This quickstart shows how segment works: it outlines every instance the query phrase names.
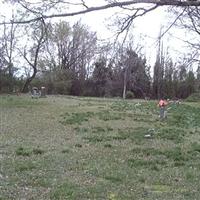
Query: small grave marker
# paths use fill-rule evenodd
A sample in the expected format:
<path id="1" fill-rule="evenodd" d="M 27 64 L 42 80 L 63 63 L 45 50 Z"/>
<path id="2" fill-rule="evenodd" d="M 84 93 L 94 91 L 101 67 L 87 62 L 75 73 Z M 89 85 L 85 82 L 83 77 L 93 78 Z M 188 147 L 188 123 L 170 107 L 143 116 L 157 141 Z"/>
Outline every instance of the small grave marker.
<path id="1" fill-rule="evenodd" d="M 43 85 L 41 88 L 41 93 L 40 97 L 43 98 L 47 97 L 46 96 L 46 89 Z"/>
<path id="2" fill-rule="evenodd" d="M 40 97 L 40 93 L 37 87 L 33 87 L 31 93 L 31 97 L 34 98 L 39 98 Z"/>

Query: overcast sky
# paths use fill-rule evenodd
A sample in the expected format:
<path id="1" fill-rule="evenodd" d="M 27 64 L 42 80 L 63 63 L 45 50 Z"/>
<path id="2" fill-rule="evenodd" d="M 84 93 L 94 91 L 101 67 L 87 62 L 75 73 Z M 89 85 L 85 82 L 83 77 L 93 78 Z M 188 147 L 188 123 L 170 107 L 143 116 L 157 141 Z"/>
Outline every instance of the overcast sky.
<path id="1" fill-rule="evenodd" d="M 144 47 L 143 51 L 146 55 L 149 62 L 152 66 L 155 62 L 158 44 L 157 39 L 158 38 L 160 31 L 162 25 L 164 31 L 167 26 L 166 13 L 164 12 L 164 8 L 160 8 L 156 10 L 149 13 L 142 17 L 138 18 L 134 21 L 134 26 L 130 31 L 130 32 L 134 37 L 137 46 L 138 42 L 139 43 Z M 78 16 L 67 19 L 68 20 L 76 21 L 77 20 L 81 19 L 81 21 L 89 26 L 90 26 L 91 30 L 96 31 L 97 33 L 98 38 L 104 40 L 109 39 L 113 40 L 116 38 L 116 34 L 115 30 L 116 30 L 114 27 L 110 26 L 112 24 L 115 17 L 115 13 L 118 12 L 118 9 L 111 8 L 113 9 L 108 9 L 103 11 L 99 11 L 93 12 Z M 95 2 L 94 0 L 92 6 L 98 5 L 102 5 L 103 0 L 96 0 Z M 89 3 L 92 0 L 88 0 Z M 122 37 L 123 39 L 123 35 L 122 33 Z"/>
<path id="2" fill-rule="evenodd" d="M 134 36 L 136 43 L 140 43 L 144 48 L 144 53 L 146 53 L 147 58 L 150 64 L 154 65 L 156 57 L 158 46 L 158 37 L 160 33 L 161 27 L 163 32 L 168 28 L 175 17 L 169 19 L 169 15 L 166 13 L 164 8 L 161 8 L 146 14 L 145 16 L 138 18 L 134 21 L 134 27 L 130 31 Z M 113 18 L 114 10 L 109 10 L 92 13 L 87 14 L 79 17 L 82 21 L 90 26 L 92 30 L 97 31 L 98 38 L 105 39 L 112 37 L 115 33 L 112 28 L 109 28 L 109 24 L 111 24 Z M 168 49 L 173 55 L 176 60 L 177 56 L 176 52 L 183 48 L 183 44 L 179 39 L 173 38 L 167 34 L 163 37 L 164 44 L 164 48 Z M 176 29 L 172 28 L 170 32 L 173 35 L 177 37 L 184 37 L 184 32 Z M 180 52 L 177 53 L 180 55 Z"/>

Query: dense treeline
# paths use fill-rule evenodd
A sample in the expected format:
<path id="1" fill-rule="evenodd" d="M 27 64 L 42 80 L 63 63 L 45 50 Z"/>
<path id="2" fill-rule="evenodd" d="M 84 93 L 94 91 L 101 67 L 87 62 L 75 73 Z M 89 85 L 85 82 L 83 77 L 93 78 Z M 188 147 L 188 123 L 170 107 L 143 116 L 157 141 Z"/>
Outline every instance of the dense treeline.
<path id="1" fill-rule="evenodd" d="M 128 45 L 115 45 L 99 45 L 96 34 L 87 27 L 79 22 L 71 26 L 66 22 L 60 22 L 55 24 L 50 24 L 46 27 L 39 23 L 32 33 L 30 45 L 21 51 L 18 60 L 24 58 L 28 67 L 21 68 L 18 63 L 12 59 L 11 53 L 18 50 L 17 46 L 14 46 L 14 37 L 8 40 L 7 35 L 14 34 L 12 26 L 0 39 L 0 92 L 4 93 L 22 90 L 26 92 L 34 86 L 38 87 L 45 86 L 48 94 L 64 94 L 82 96 L 115 97 L 140 98 L 150 97 L 151 98 L 158 98 L 162 97 L 169 98 L 187 98 L 190 94 L 199 90 L 200 82 L 200 66 L 195 73 L 191 70 L 188 70 L 186 65 L 173 63 L 169 56 L 165 58 L 161 53 L 159 48 L 156 61 L 155 66 L 149 66 L 146 61 L 145 56 L 139 53 L 134 47 L 134 43 L 130 41 Z"/>

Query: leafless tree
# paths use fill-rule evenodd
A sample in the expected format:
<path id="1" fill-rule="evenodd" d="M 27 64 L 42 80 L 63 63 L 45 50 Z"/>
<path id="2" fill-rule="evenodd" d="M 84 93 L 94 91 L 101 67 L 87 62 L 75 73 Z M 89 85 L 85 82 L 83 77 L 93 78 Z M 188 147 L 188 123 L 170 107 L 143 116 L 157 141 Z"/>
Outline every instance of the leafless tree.
<path id="1" fill-rule="evenodd" d="M 190 34 L 186 34 L 190 37 L 182 39 L 180 38 L 182 41 L 186 43 L 190 50 L 189 51 L 187 58 L 186 64 L 189 65 L 194 62 L 200 62 L 200 10 L 196 7 L 188 7 L 183 14 L 179 19 L 176 24 L 179 28 L 182 28 Z"/>
<path id="2" fill-rule="evenodd" d="M 95 53 L 97 40 L 96 33 L 89 31 L 88 27 L 78 22 L 71 27 L 67 22 L 62 21 L 62 22 L 52 25 L 51 32 L 48 38 L 48 42 L 46 43 L 46 47 L 48 55 L 47 60 L 52 60 L 53 66 L 54 64 L 54 69 L 59 70 L 68 70 L 72 73 L 73 77 L 84 80 L 87 75 L 87 70 L 86 68 L 90 63 Z"/>
<path id="3" fill-rule="evenodd" d="M 42 47 L 42 46 L 46 40 L 46 28 L 42 20 L 37 23 L 37 27 L 35 27 L 35 28 L 32 35 L 33 37 L 33 45 L 29 51 L 29 55 L 27 54 L 27 50 L 28 49 L 24 48 L 24 52 L 21 52 L 24 58 L 30 66 L 32 68 L 33 72 L 31 76 L 26 78 L 28 79 L 26 80 L 24 85 L 22 89 L 22 92 L 25 92 L 33 79 L 34 79 L 38 71 L 38 64 L 39 54 Z"/>
<path id="4" fill-rule="evenodd" d="M 9 87 L 9 91 L 12 92 L 13 90 L 13 81 L 14 69 L 13 62 L 14 64 L 13 54 L 16 48 L 17 38 L 16 34 L 18 26 L 18 25 L 12 23 L 8 25 L 7 26 L 4 22 L 2 39 L 2 43 L 4 48 L 3 54 L 6 65 L 6 69 L 5 69 L 8 73 L 9 78 L 10 82 Z M 14 14 L 12 14 L 12 19 L 14 19 Z"/>

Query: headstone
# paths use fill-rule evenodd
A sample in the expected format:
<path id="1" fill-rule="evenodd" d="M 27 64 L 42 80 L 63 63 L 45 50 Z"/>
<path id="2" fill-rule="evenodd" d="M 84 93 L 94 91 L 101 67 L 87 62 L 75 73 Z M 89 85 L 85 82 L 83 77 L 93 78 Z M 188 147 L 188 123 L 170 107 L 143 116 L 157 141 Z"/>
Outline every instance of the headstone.
<path id="1" fill-rule="evenodd" d="M 46 89 L 43 85 L 43 87 L 41 87 L 41 95 L 40 96 L 41 98 L 45 98 L 46 96 Z"/>
<path id="2" fill-rule="evenodd" d="M 31 93 L 31 97 L 34 98 L 39 98 L 40 94 L 38 88 L 37 87 L 33 87 Z"/>

